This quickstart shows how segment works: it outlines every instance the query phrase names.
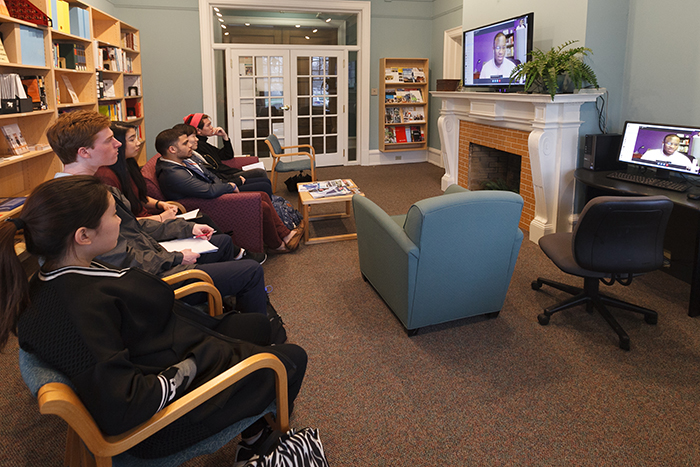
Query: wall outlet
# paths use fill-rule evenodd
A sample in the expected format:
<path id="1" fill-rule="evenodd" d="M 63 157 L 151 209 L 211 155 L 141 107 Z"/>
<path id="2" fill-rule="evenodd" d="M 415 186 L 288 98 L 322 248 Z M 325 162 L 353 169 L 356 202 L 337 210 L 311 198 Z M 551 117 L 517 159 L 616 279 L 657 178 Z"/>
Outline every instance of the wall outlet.
<path id="1" fill-rule="evenodd" d="M 378 88 L 371 88 L 371 95 L 373 96 L 377 96 L 378 94 Z"/>
<path id="2" fill-rule="evenodd" d="M 398 155 L 396 157 L 395 155 L 395 160 L 402 160 L 402 156 Z"/>

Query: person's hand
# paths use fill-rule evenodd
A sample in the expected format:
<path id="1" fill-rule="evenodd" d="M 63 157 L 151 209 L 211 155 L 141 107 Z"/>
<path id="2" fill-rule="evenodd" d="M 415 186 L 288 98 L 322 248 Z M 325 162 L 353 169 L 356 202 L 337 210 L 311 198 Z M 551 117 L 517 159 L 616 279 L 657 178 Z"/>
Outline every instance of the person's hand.
<path id="1" fill-rule="evenodd" d="M 241 184 L 244 184 L 246 180 L 243 176 L 238 177 L 241 179 Z"/>
<path id="2" fill-rule="evenodd" d="M 173 219 L 175 218 L 178 212 L 178 210 L 177 206 L 165 203 L 160 203 L 160 206 L 164 209 L 162 213 L 160 215 L 162 220 Z"/>
<path id="3" fill-rule="evenodd" d="M 193 235 L 199 238 L 203 238 L 209 241 L 214 232 L 214 229 L 208 225 L 204 224 L 195 224 L 193 228 Z"/>
<path id="4" fill-rule="evenodd" d="M 231 182 L 228 183 L 233 187 L 234 193 L 238 193 L 239 191 L 239 190 L 235 183 Z"/>
<path id="5" fill-rule="evenodd" d="M 222 137 L 224 140 L 228 140 L 228 136 L 225 130 L 221 127 L 215 127 L 213 130 L 213 135 Z"/>
<path id="6" fill-rule="evenodd" d="M 200 254 L 192 251 L 191 249 L 186 249 L 181 251 L 183 255 L 183 259 L 181 264 L 189 265 L 190 264 L 195 264 L 200 256 Z"/>

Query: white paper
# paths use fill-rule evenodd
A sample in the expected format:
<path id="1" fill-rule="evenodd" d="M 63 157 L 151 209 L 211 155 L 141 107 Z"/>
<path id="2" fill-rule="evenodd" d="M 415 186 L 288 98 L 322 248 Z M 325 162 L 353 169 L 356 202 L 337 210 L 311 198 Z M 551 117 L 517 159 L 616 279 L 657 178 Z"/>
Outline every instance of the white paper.
<path id="1" fill-rule="evenodd" d="M 263 162 L 259 161 L 255 163 L 242 166 L 242 170 L 245 171 L 255 169 L 261 169 L 265 170 L 265 167 Z"/>
<path id="2" fill-rule="evenodd" d="M 188 220 L 195 218 L 198 216 L 199 209 L 195 209 L 195 210 L 187 212 L 182 214 L 176 215 L 177 218 Z"/>
<path id="3" fill-rule="evenodd" d="M 178 239 L 169 241 L 159 242 L 161 246 L 170 252 L 178 252 L 188 249 L 200 254 L 218 251 L 218 247 L 203 238 L 193 238 Z"/>

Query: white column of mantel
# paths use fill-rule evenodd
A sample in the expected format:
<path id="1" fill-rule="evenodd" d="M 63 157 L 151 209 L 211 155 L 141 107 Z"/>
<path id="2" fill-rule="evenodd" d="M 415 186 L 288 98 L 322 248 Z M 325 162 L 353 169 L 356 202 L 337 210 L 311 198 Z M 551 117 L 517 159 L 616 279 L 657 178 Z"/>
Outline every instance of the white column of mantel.
<path id="1" fill-rule="evenodd" d="M 542 235 L 559 231 L 570 231 L 573 224 L 574 181 L 573 176 L 577 161 L 580 120 L 580 106 L 586 102 L 594 102 L 600 94 L 558 94 L 553 101 L 549 95 L 533 94 L 505 94 L 478 92 L 431 92 L 431 95 L 442 98 L 442 105 L 438 122 L 443 158 L 446 169 L 442 182 L 443 190 L 452 183 L 456 183 L 458 179 L 459 119 L 482 124 L 531 132 L 528 141 L 535 197 L 535 217 L 530 226 L 529 239 L 535 243 Z"/>

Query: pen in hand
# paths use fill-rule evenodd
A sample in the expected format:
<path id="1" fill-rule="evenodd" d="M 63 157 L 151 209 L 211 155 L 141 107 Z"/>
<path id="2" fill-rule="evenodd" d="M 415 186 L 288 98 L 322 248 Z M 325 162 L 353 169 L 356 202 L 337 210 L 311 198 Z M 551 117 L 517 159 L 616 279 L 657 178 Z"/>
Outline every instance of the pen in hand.
<path id="1" fill-rule="evenodd" d="M 216 230 L 213 230 L 209 233 L 205 234 L 195 235 L 194 238 L 205 238 L 209 236 L 209 235 L 213 235 L 215 232 L 216 234 Z"/>

